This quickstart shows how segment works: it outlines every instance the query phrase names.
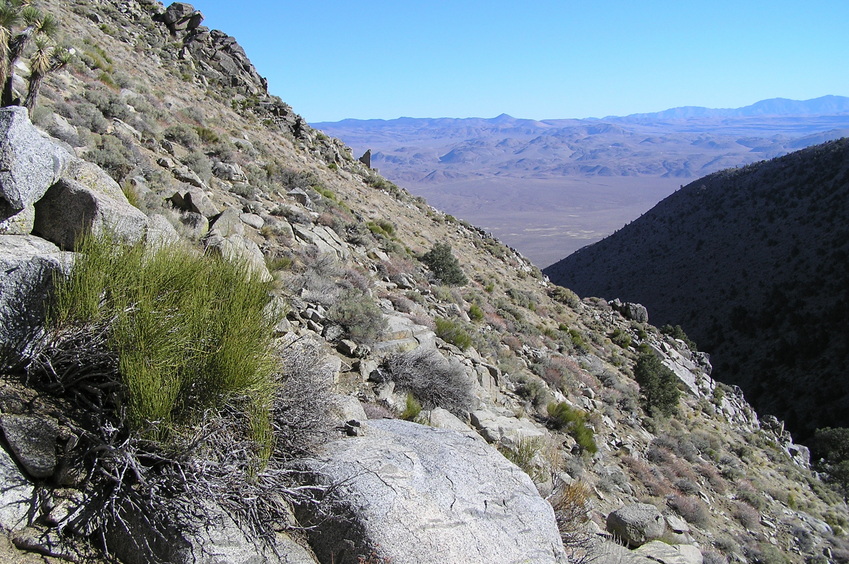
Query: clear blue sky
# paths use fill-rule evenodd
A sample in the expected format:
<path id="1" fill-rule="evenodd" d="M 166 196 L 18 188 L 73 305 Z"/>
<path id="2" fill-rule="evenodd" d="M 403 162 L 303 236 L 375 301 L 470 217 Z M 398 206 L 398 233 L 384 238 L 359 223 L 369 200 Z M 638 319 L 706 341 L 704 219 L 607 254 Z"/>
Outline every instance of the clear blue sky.
<path id="1" fill-rule="evenodd" d="M 204 24 L 234 36 L 269 83 L 270 92 L 281 97 L 309 122 L 334 121 L 345 118 L 450 117 L 493 117 L 505 112 L 515 117 L 539 119 L 599 117 L 658 111 L 678 106 L 739 107 L 772 97 L 807 99 L 830 94 L 849 96 L 849 0 L 527 0 L 523 2 L 500 0 L 242 0 L 195 0 L 193 5 L 205 14 Z"/>

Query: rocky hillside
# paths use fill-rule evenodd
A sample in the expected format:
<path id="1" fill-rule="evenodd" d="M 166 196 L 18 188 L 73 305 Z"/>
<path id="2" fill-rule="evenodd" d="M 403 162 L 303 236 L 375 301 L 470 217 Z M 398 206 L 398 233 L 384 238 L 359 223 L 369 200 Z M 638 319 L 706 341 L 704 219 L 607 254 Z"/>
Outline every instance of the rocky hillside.
<path id="1" fill-rule="evenodd" d="M 807 440 L 815 428 L 849 426 L 849 384 L 842 375 L 849 355 L 849 337 L 843 323 L 849 311 L 847 256 L 849 245 L 847 193 L 849 186 L 849 140 L 844 139 L 809 148 L 774 160 L 717 173 L 691 183 L 609 238 L 578 252 L 547 269 L 551 278 L 583 295 L 618 297 L 647 305 L 654 324 L 680 324 L 702 349 L 710 352 L 719 380 L 740 385 L 761 413 L 771 413 L 786 420 L 789 428 Z"/>
<path id="2" fill-rule="evenodd" d="M 343 144 L 310 127 L 266 86 L 234 38 L 202 26 L 202 15 L 190 5 L 131 0 L 90 2 L 50 0 L 39 5 L 60 19 L 60 37 L 77 52 L 68 66 L 45 77 L 37 107 L 0 109 L 0 192 L 4 205 L 0 226 L 0 337 L 4 351 L 0 384 L 1 558 L 7 561 L 394 563 L 596 562 L 848 562 L 846 506 L 836 489 L 811 471 L 806 448 L 794 444 L 776 418 L 759 418 L 738 389 L 714 382 L 708 358 L 648 324 L 644 307 L 589 298 L 552 284 L 528 261 L 490 236 L 427 205 L 357 161 Z M 15 88 L 25 89 L 33 71 L 21 63 Z M 263 345 L 240 357 L 232 356 L 253 342 Z M 80 290 L 93 278 L 97 292 Z"/>

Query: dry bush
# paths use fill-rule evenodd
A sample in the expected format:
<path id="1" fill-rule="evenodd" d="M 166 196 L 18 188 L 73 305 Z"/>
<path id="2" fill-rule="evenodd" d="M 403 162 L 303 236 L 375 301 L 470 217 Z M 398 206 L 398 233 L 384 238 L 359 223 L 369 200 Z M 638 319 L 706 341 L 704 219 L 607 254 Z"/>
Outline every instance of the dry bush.
<path id="1" fill-rule="evenodd" d="M 706 505 L 699 499 L 689 496 L 673 495 L 667 499 L 667 504 L 689 523 L 699 526 L 704 526 L 710 521 L 710 512 Z"/>
<path id="2" fill-rule="evenodd" d="M 727 489 L 727 484 L 718 471 L 714 466 L 708 463 L 700 463 L 695 468 L 696 472 L 705 478 L 715 492 L 724 494 Z"/>
<path id="3" fill-rule="evenodd" d="M 554 510 L 558 529 L 570 562 L 578 564 L 592 562 L 593 535 L 588 528 L 589 514 L 592 508 L 589 488 L 579 481 L 568 484 L 564 484 L 556 488 L 548 500 Z"/>
<path id="4" fill-rule="evenodd" d="M 757 526 L 760 522 L 760 514 L 758 511 L 748 504 L 743 502 L 733 502 L 732 514 L 737 521 L 744 526 L 747 530 L 751 530 Z"/>
<path id="5" fill-rule="evenodd" d="M 657 497 L 664 497 L 673 494 L 674 489 L 668 481 L 658 469 L 650 466 L 640 459 L 633 457 L 628 457 L 623 460 L 638 483 L 642 483 L 650 495 Z"/>
<path id="6" fill-rule="evenodd" d="M 397 389 L 412 393 L 425 409 L 440 407 L 462 417 L 473 404 L 472 383 L 466 375 L 464 368 L 460 363 L 447 360 L 437 350 L 420 348 L 409 352 L 395 355 L 388 358 L 385 365 L 390 379 L 396 383 Z"/>
<path id="7" fill-rule="evenodd" d="M 325 441 L 332 431 L 332 422 L 329 412 L 330 402 L 328 392 L 332 385 L 330 373 L 322 370 L 321 362 L 322 356 L 318 345 L 311 341 L 297 341 L 281 351 L 282 373 L 280 380 L 280 391 L 275 399 L 273 412 L 276 444 L 274 455 L 282 459 L 309 453 L 315 447 Z"/>

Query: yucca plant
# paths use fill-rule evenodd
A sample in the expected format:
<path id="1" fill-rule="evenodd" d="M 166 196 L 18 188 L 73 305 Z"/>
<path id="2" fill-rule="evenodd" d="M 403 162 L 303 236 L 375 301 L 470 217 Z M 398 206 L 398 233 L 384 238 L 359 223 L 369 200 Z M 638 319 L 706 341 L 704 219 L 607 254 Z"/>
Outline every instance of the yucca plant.
<path id="1" fill-rule="evenodd" d="M 15 64 L 23 55 L 31 40 L 36 46 L 30 62 L 31 73 L 24 105 L 31 110 L 37 98 L 41 81 L 46 74 L 59 70 L 69 62 L 73 54 L 72 50 L 56 46 L 54 39 L 59 29 L 59 21 L 53 14 L 43 12 L 27 0 L 4 0 L 0 5 L 0 83 L 3 87 L 0 103 L 3 107 L 17 104 L 13 88 L 13 76 Z"/>

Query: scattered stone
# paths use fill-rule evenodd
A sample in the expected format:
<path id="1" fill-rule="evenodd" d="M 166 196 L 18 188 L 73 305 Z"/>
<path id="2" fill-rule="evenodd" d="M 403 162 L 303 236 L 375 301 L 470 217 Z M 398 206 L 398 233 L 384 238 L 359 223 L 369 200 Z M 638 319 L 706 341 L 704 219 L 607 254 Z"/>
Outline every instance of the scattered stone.
<path id="1" fill-rule="evenodd" d="M 262 217 L 256 214 L 252 213 L 242 213 L 240 216 L 240 220 L 245 224 L 258 230 L 264 226 L 265 222 Z"/>
<path id="2" fill-rule="evenodd" d="M 627 505 L 609 514 L 606 521 L 606 530 L 614 535 L 623 542 L 632 547 L 638 547 L 648 542 L 662 537 L 666 528 L 666 522 L 662 514 L 654 505 L 641 503 Z"/>
<path id="3" fill-rule="evenodd" d="M 350 357 L 354 357 L 358 344 L 348 339 L 341 339 L 337 345 L 337 349 L 340 353 Z"/>

